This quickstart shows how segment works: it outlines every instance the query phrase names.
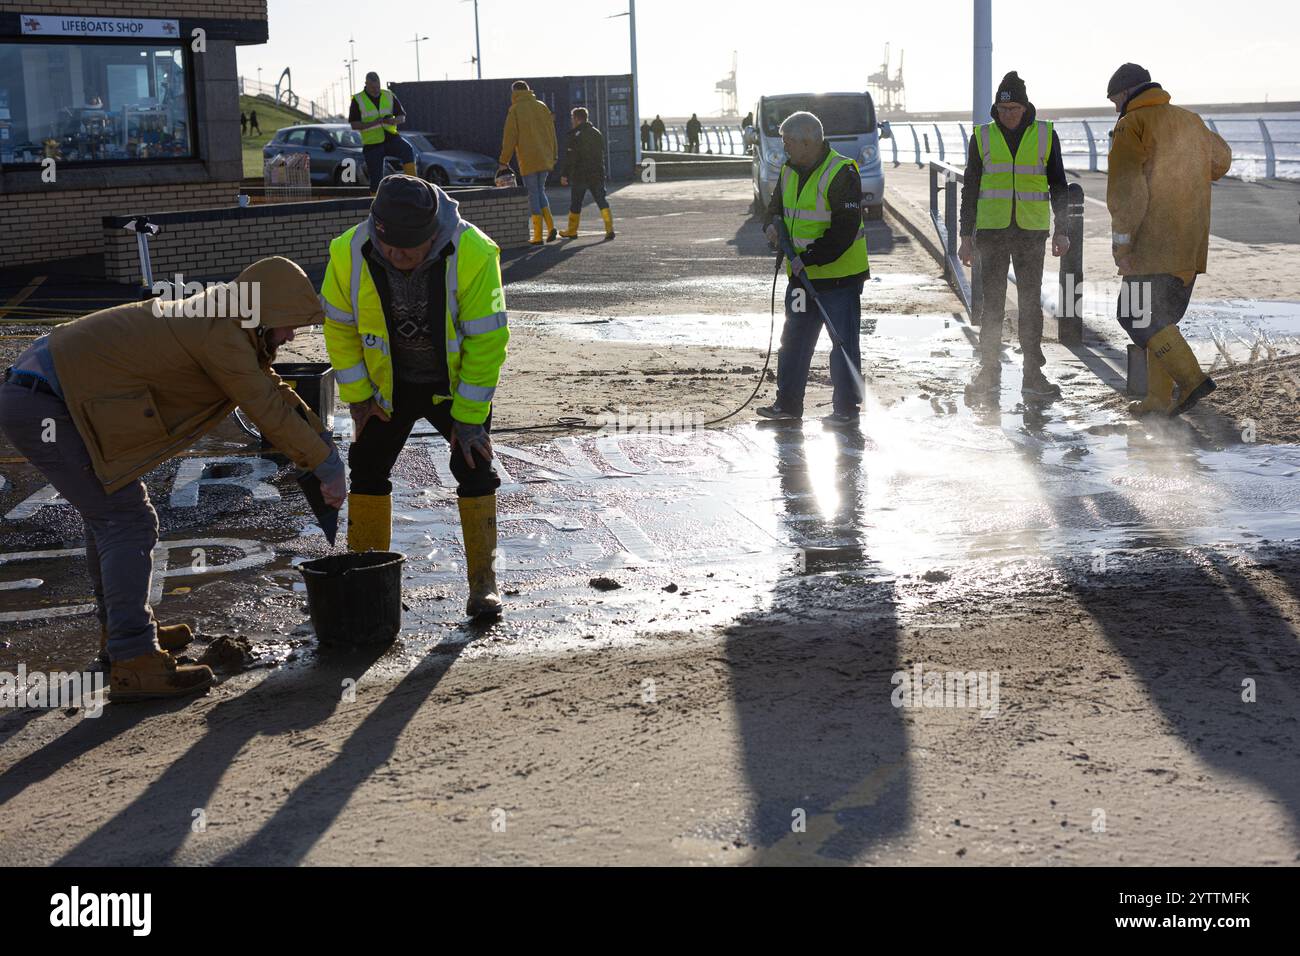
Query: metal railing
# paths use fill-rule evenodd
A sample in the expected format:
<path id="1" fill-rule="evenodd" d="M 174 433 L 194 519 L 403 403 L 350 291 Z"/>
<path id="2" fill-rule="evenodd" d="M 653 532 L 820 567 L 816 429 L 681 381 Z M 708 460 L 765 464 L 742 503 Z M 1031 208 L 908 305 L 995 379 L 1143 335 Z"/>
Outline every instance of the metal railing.
<path id="1" fill-rule="evenodd" d="M 945 273 L 965 305 L 972 324 L 979 325 L 982 307 L 982 280 L 979 255 L 973 256 L 970 276 L 958 257 L 960 185 L 964 182 L 963 169 L 947 162 L 931 161 L 929 165 L 929 213 L 944 257 Z M 1063 344 L 1081 344 L 1082 336 L 1083 254 L 1084 190 L 1080 184 L 1069 184 L 1068 217 L 1065 232 L 1071 247 L 1061 258 L 1058 282 L 1058 295 L 1055 303 L 1047 303 L 1048 309 L 1058 319 L 1058 339 Z"/>
<path id="2" fill-rule="evenodd" d="M 714 125 L 702 127 L 700 141 L 700 155 L 720 155 L 743 156 L 749 154 L 743 142 L 743 133 L 739 126 Z M 662 139 L 662 151 L 687 153 L 687 138 L 685 125 L 666 126 L 666 131 Z M 651 134 L 651 149 L 657 148 L 653 134 Z"/>
<path id="3" fill-rule="evenodd" d="M 1207 126 L 1225 138 L 1233 152 L 1233 165 L 1228 175 L 1244 179 L 1300 179 L 1300 119 L 1246 117 L 1238 118 L 1205 119 Z M 892 137 L 881 141 L 881 157 L 890 156 L 895 167 L 906 161 L 920 167 L 931 161 L 948 162 L 964 165 L 969 148 L 970 124 L 955 122 L 914 123 L 890 122 Z M 1105 170 L 1112 122 L 1096 120 L 1065 120 L 1053 121 L 1059 139 L 1066 168 L 1096 172 Z"/>
<path id="4" fill-rule="evenodd" d="M 287 106 L 288 104 L 276 102 L 277 91 L 275 86 L 241 76 L 238 78 L 240 95 L 263 98 L 269 101 L 271 105 Z M 308 114 L 316 121 L 323 122 L 344 119 L 342 115 L 329 109 L 325 102 L 316 100 L 300 101 L 292 108 Z"/>

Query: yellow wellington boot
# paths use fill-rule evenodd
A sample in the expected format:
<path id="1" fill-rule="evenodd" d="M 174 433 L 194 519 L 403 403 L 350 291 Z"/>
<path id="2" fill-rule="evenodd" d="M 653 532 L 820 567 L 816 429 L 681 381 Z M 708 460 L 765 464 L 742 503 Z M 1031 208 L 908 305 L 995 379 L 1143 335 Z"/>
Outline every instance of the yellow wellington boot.
<path id="1" fill-rule="evenodd" d="M 193 641 L 193 631 L 188 624 L 181 623 L 172 625 L 157 625 L 157 641 L 161 649 L 171 652 L 182 650 Z M 107 652 L 108 631 L 106 625 L 101 625 L 100 655 L 106 658 Z"/>
<path id="2" fill-rule="evenodd" d="M 369 495 L 350 493 L 348 499 L 348 521 L 347 536 L 348 548 L 350 552 L 389 551 L 391 543 L 391 495 Z"/>
<path id="3" fill-rule="evenodd" d="M 502 611 L 502 603 L 497 593 L 494 559 L 497 544 L 496 495 L 480 497 L 458 499 L 465 553 L 469 591 L 466 612 L 469 617 L 479 619 L 500 617 Z"/>
<path id="4" fill-rule="evenodd" d="M 406 175 L 415 176 L 417 175 L 417 168 L 415 162 L 407 162 L 409 163 L 404 163 L 402 167 L 403 171 Z"/>
<path id="5" fill-rule="evenodd" d="M 568 228 L 559 233 L 560 236 L 566 238 L 576 238 L 578 235 L 578 229 L 580 221 L 580 214 L 570 213 L 568 219 Z"/>
<path id="6" fill-rule="evenodd" d="M 542 215 L 544 222 L 546 233 L 546 242 L 553 242 L 557 237 L 557 233 L 551 211 L 550 207 L 548 206 L 543 208 Z"/>
<path id="7" fill-rule="evenodd" d="M 1146 349 L 1147 368 L 1147 391 L 1143 401 L 1130 403 L 1128 409 L 1131 414 L 1139 418 L 1152 414 L 1168 416 L 1174 407 L 1174 396 L 1175 382 L 1169 375 L 1164 366 L 1153 354 L 1150 348 Z"/>
<path id="8" fill-rule="evenodd" d="M 210 668 L 203 665 L 179 665 L 171 655 L 164 651 L 156 651 L 123 661 L 113 661 L 110 671 L 110 700 L 116 703 L 135 700 L 183 696 L 203 690 L 212 684 L 214 676 Z"/>
<path id="9" fill-rule="evenodd" d="M 1194 354 L 1174 324 L 1160 330 L 1149 340 L 1148 348 L 1179 388 L 1179 396 L 1169 412 L 1170 417 L 1181 415 L 1196 405 L 1200 399 L 1214 391 L 1217 386 L 1201 369 Z"/>
<path id="10" fill-rule="evenodd" d="M 605 225 L 606 238 L 611 239 L 615 237 L 615 233 L 613 223 L 611 210 L 609 208 L 601 209 L 601 215 Z"/>
<path id="11" fill-rule="evenodd" d="M 542 231 L 542 217 L 539 215 L 530 216 L 531 234 L 530 245 L 536 245 L 543 244 Z"/>

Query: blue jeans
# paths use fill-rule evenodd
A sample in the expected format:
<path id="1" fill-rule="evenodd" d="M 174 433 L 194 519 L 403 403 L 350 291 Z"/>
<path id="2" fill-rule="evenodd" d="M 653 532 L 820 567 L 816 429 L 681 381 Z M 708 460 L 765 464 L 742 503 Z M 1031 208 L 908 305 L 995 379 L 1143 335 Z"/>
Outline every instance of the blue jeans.
<path id="1" fill-rule="evenodd" d="M 523 181 L 528 190 L 530 213 L 535 216 L 541 215 L 543 209 L 548 209 L 550 206 L 545 187 L 549 171 L 543 171 L 523 176 Z"/>
<path id="2" fill-rule="evenodd" d="M 778 360 L 776 405 L 788 411 L 802 414 L 809 369 L 822 326 L 821 315 L 809 296 L 803 293 L 803 311 L 795 311 L 795 292 L 803 289 L 801 284 L 792 280 L 787 287 L 785 298 L 785 317 Z M 844 344 L 854 368 L 860 371 L 860 332 L 862 282 L 816 292 L 828 315 L 832 326 Z M 833 392 L 833 409 L 836 414 L 857 415 L 860 411 L 856 388 L 839 350 L 832 350 L 830 364 Z"/>
<path id="3" fill-rule="evenodd" d="M 0 427 L 14 448 L 82 515 L 87 561 L 99 621 L 108 629 L 108 652 L 112 662 L 129 659 L 157 651 L 155 618 L 148 602 L 154 568 L 152 553 L 158 539 L 158 521 L 143 481 L 138 478 L 110 495 L 95 473 L 87 448 L 63 401 L 53 395 L 8 382 L 0 386 Z M 43 440 L 47 422 L 56 441 Z"/>
<path id="4" fill-rule="evenodd" d="M 408 142 L 399 136 L 387 136 L 383 142 L 369 145 L 363 146 L 363 158 L 366 165 L 370 191 L 375 192 L 383 175 L 384 161 L 387 156 L 396 157 L 403 164 L 415 163 L 414 151 Z"/>

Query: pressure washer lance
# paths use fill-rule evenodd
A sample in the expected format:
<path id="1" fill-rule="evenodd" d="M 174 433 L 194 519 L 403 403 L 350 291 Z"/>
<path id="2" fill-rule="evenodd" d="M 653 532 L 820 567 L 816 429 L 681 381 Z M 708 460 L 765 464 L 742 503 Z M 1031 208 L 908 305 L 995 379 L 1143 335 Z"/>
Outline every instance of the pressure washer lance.
<path id="1" fill-rule="evenodd" d="M 145 215 L 129 219 L 123 228 L 127 231 L 135 233 L 140 263 L 142 284 L 141 299 L 152 298 L 154 294 L 151 261 L 149 249 L 149 238 L 156 235 L 160 232 L 160 226 L 150 222 Z"/>
<path id="2" fill-rule="evenodd" d="M 806 274 L 806 270 L 801 270 L 798 274 L 792 273 L 798 280 L 817 309 L 832 342 L 832 352 L 838 350 L 855 389 L 857 403 L 863 403 L 865 395 L 865 383 L 861 373 L 852 361 L 842 340 L 834 328 L 826 311 Z M 793 262 L 796 257 L 790 236 L 784 220 L 778 218 L 772 223 L 777 228 L 780 251 L 789 262 Z"/>

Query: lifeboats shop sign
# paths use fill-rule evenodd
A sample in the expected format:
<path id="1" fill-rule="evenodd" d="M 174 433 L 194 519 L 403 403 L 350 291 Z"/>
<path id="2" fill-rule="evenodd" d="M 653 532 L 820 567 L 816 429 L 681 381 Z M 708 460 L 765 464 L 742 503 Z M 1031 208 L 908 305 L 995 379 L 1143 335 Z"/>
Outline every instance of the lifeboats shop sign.
<path id="1" fill-rule="evenodd" d="M 151 19 L 20 14 L 21 34 L 29 36 L 65 36 L 111 38 L 163 38 L 174 39 L 180 36 L 179 21 L 172 19 Z"/>

